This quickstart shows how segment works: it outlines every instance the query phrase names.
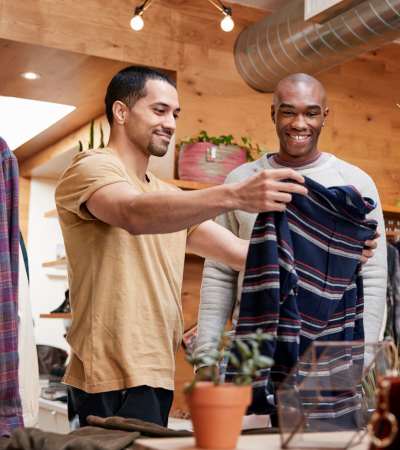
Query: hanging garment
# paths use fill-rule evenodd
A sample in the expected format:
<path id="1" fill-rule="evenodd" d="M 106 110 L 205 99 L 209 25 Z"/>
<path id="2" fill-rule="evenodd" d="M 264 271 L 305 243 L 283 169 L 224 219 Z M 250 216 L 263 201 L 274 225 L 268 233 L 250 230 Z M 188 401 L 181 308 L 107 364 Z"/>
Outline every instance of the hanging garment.
<path id="1" fill-rule="evenodd" d="M 18 162 L 3 139 L 0 138 L 0 160 L 1 164 L 0 179 L 0 272 L 1 276 L 0 283 L 0 436 L 9 435 L 12 429 L 23 426 L 22 412 L 18 381 L 18 305 L 19 237 L 18 214 Z"/>
<path id="2" fill-rule="evenodd" d="M 40 388 L 37 351 L 35 343 L 34 328 L 29 292 L 29 276 L 28 257 L 22 236 L 20 236 L 19 273 L 18 300 L 18 314 L 19 318 L 18 331 L 19 377 L 19 390 L 21 399 L 24 427 L 35 427 L 38 423 Z"/>
<path id="3" fill-rule="evenodd" d="M 271 397 L 277 385 L 282 382 L 298 362 L 300 357 L 313 341 L 339 341 L 356 342 L 346 354 L 337 354 L 337 360 L 322 361 L 321 375 L 325 376 L 329 373 L 346 367 L 356 371 L 351 374 L 359 377 L 363 367 L 364 337 L 362 316 L 363 312 L 363 287 L 360 272 L 360 257 L 366 240 L 373 238 L 376 228 L 376 221 L 366 221 L 364 216 L 376 206 L 372 200 L 363 197 L 351 186 L 326 188 L 306 177 L 307 196 L 295 195 L 284 213 L 262 213 L 258 215 L 252 234 L 247 260 L 238 323 L 234 333 L 243 337 L 259 328 L 276 338 L 264 344 L 263 353 L 276 361 L 271 369 L 265 369 L 253 385 L 253 404 L 248 411 L 260 414 L 273 411 Z M 353 406 L 358 399 L 356 395 L 345 395 L 338 401 L 334 397 L 317 408 L 312 404 L 317 418 L 336 417 Z M 235 374 L 235 369 L 228 365 L 226 377 L 229 381 Z M 304 374 L 310 369 L 303 366 Z"/>
<path id="4" fill-rule="evenodd" d="M 399 252 L 396 246 L 388 243 L 387 248 L 388 273 L 387 288 L 387 310 L 388 310 L 385 335 L 393 338 L 396 345 L 399 345 L 400 321 L 400 269 Z"/>

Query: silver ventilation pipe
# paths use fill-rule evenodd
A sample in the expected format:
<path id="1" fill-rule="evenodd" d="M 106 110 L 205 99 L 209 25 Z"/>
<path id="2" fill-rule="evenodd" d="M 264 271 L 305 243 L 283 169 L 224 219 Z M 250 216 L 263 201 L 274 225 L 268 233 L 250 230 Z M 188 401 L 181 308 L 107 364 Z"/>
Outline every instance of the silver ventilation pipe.
<path id="1" fill-rule="evenodd" d="M 400 33 L 400 0 L 367 0 L 320 25 L 304 20 L 304 0 L 291 0 L 280 11 L 244 29 L 237 38 L 234 52 L 237 69 L 245 81 L 256 90 L 264 92 L 272 92 L 280 79 L 291 73 L 302 72 L 315 74 L 330 68 L 369 50 L 374 49 L 399 37 Z"/>

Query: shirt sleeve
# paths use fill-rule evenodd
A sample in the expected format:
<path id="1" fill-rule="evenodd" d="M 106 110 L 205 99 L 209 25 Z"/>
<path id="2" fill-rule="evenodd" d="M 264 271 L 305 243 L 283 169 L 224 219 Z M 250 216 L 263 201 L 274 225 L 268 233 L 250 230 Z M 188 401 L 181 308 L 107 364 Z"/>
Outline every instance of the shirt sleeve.
<path id="1" fill-rule="evenodd" d="M 365 343 L 374 343 L 382 339 L 385 325 L 386 311 L 387 268 L 387 253 L 385 227 L 382 208 L 377 190 L 373 181 L 369 178 L 369 185 L 366 189 L 362 191 L 362 195 L 374 199 L 378 206 L 368 215 L 368 219 L 376 219 L 378 224 L 377 229 L 381 236 L 378 240 L 377 246 L 373 256 L 362 266 L 362 273 L 364 289 L 364 321 Z M 366 352 L 366 365 L 371 361 L 372 356 L 367 347 Z"/>
<path id="2" fill-rule="evenodd" d="M 63 174 L 56 188 L 56 202 L 57 208 L 62 208 L 75 214 L 83 220 L 95 220 L 95 217 L 87 210 L 86 203 L 94 192 L 103 187 L 116 183 L 125 182 L 130 183 L 129 179 L 121 164 L 114 155 L 92 151 L 86 151 L 78 155 L 73 161 L 71 165 Z"/>
<path id="3" fill-rule="evenodd" d="M 212 350 L 217 348 L 223 331 L 235 304 L 237 288 L 237 272 L 232 269 L 228 266 L 208 259 L 206 259 L 204 267 L 200 296 L 200 304 L 198 316 L 198 331 L 196 343 L 195 355 L 200 356 L 208 353 Z M 236 235 L 238 235 L 238 225 L 233 213 L 229 213 L 221 215 L 217 218 L 216 222 L 228 229 Z"/>

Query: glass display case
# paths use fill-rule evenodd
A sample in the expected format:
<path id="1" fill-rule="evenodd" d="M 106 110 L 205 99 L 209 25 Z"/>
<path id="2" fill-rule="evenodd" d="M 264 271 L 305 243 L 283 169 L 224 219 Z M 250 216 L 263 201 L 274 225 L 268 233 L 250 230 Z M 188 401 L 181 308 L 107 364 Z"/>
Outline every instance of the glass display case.
<path id="1" fill-rule="evenodd" d="M 282 448 L 289 449 L 346 449 L 358 443 L 366 432 L 367 425 L 376 403 L 375 387 L 377 380 L 384 376 L 393 374 L 396 351 L 392 342 L 386 341 L 378 344 L 365 344 L 361 342 L 314 342 L 302 356 L 287 378 L 280 385 L 277 391 L 278 414 Z M 328 432 L 335 432 L 334 438 L 327 442 L 323 435 Z M 372 361 L 364 361 L 364 353 L 372 355 Z"/>

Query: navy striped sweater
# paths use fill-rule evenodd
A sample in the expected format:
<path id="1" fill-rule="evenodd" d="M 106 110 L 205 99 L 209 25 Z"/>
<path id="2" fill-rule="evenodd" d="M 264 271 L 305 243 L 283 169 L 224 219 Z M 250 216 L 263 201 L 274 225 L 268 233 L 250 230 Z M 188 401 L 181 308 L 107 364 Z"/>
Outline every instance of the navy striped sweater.
<path id="1" fill-rule="evenodd" d="M 243 337 L 259 328 L 272 334 L 276 339 L 263 345 L 263 353 L 273 358 L 276 364 L 270 369 L 264 370 L 253 386 L 253 403 L 249 411 L 261 414 L 272 411 L 267 398 L 298 362 L 300 357 L 313 341 L 347 341 L 356 343 L 348 354 L 325 362 L 321 353 L 321 369 L 324 375 L 344 368 L 355 367 L 362 371 L 364 345 L 363 316 L 363 287 L 360 272 L 360 257 L 366 240 L 373 238 L 376 230 L 376 222 L 364 218 L 376 205 L 372 200 L 362 197 L 356 189 L 350 186 L 326 188 L 306 177 L 307 196 L 295 195 L 284 213 L 259 213 L 253 229 L 247 259 L 238 322 L 234 333 Z M 338 402 L 334 399 L 329 405 L 317 408 L 316 417 L 338 417 L 349 408 L 349 402 Z M 226 376 L 228 382 L 233 376 L 236 370 L 228 365 Z"/>

